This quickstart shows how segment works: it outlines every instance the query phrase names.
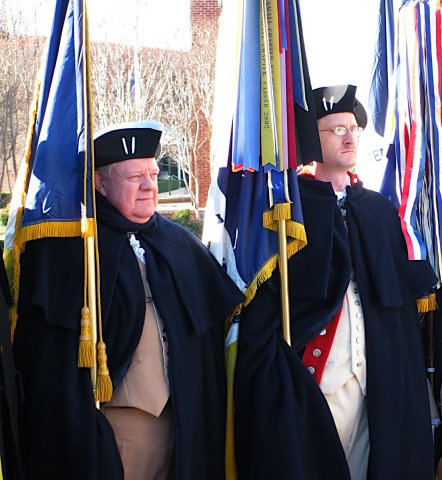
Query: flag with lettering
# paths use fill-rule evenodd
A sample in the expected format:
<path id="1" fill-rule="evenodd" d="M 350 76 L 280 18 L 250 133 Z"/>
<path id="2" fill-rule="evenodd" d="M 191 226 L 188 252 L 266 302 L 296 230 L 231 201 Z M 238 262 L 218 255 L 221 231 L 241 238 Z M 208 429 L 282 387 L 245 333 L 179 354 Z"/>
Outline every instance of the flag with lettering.
<path id="1" fill-rule="evenodd" d="M 279 263 L 278 228 L 284 221 L 287 237 L 287 254 L 289 258 L 307 244 L 299 195 L 296 169 L 299 164 L 322 160 L 314 106 L 304 47 L 298 2 L 285 0 L 242 0 L 225 2 L 221 18 L 217 62 L 212 147 L 214 170 L 206 211 L 203 240 L 237 285 L 245 294 L 245 306 L 252 300 L 259 285 L 269 279 Z M 226 457 L 226 479 L 236 478 L 233 432 L 233 387 L 240 318 L 239 312 L 231 321 L 227 339 L 228 397 Z"/>

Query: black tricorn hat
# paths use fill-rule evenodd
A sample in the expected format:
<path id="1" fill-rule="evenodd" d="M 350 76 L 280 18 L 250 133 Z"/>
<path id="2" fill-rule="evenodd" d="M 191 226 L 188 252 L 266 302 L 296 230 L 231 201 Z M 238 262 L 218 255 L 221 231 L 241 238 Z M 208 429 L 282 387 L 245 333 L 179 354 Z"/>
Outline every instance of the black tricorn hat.
<path id="1" fill-rule="evenodd" d="M 365 128 L 367 124 L 367 114 L 363 106 L 355 97 L 357 87 L 352 85 L 336 85 L 338 86 L 321 87 L 313 90 L 313 93 L 315 101 L 316 115 L 318 119 L 330 114 L 345 112 L 350 112 L 354 114 L 359 127 Z"/>
<path id="2" fill-rule="evenodd" d="M 145 158 L 158 158 L 161 150 L 160 140 L 163 130 L 162 124 L 156 121 L 150 120 L 141 121 L 112 125 L 97 131 L 94 137 L 94 148 L 95 166 L 97 169 L 104 166 L 121 161 L 132 159 Z"/>

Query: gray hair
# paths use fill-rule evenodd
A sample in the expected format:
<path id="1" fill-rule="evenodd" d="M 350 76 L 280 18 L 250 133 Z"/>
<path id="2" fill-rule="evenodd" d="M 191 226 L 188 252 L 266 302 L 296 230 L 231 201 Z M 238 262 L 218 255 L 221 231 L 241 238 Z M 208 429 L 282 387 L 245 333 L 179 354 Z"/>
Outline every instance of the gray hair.
<path id="1" fill-rule="evenodd" d="M 105 177 L 108 178 L 110 177 L 115 163 L 111 163 L 111 164 L 106 165 L 97 169 L 98 172 Z"/>

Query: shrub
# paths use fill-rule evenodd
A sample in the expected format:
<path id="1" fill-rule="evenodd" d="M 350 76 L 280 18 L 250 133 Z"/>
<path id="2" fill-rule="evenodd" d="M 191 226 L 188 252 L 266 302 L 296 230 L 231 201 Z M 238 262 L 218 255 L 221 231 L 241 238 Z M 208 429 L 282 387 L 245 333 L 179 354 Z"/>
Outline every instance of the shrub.
<path id="1" fill-rule="evenodd" d="M 0 210 L 0 225 L 2 226 L 6 226 L 8 221 L 9 215 L 9 206 Z"/>
<path id="2" fill-rule="evenodd" d="M 172 221 L 179 224 L 185 228 L 190 231 L 198 237 L 201 238 L 203 225 L 201 221 L 197 220 L 192 220 L 190 217 L 191 213 L 189 209 L 183 209 L 175 212 L 171 218 Z"/>
<path id="3" fill-rule="evenodd" d="M 159 179 L 158 182 L 158 192 L 161 193 L 168 192 L 169 190 L 172 191 L 177 189 L 180 187 L 178 179 Z"/>

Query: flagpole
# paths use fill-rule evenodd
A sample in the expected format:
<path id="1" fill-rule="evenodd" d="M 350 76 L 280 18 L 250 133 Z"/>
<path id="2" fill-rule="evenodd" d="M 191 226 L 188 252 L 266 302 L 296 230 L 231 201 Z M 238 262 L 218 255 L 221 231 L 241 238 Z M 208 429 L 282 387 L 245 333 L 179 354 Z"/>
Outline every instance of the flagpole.
<path id="1" fill-rule="evenodd" d="M 90 369 L 91 373 L 91 378 L 94 395 L 96 399 L 97 372 L 96 349 L 98 335 L 97 334 L 97 325 L 96 302 L 96 286 L 95 277 L 96 273 L 95 264 L 95 240 L 93 236 L 89 236 L 87 239 L 87 255 L 88 275 L 88 279 L 87 283 L 88 287 L 88 302 L 90 314 L 92 344 L 94 345 L 93 352 L 93 364 Z"/>
<path id="2" fill-rule="evenodd" d="M 426 345 L 427 373 L 427 377 L 430 383 L 432 391 L 434 391 L 434 311 L 429 311 L 425 314 L 426 324 Z"/>
<path id="3" fill-rule="evenodd" d="M 288 264 L 287 245 L 286 222 L 285 220 L 279 220 L 278 236 L 279 252 L 280 280 L 281 278 L 281 296 L 282 318 L 282 328 L 284 337 L 289 346 L 291 346 L 290 319 L 289 297 L 288 278 Z"/>
<path id="4" fill-rule="evenodd" d="M 92 365 L 90 368 L 92 388 L 97 408 L 99 408 L 99 402 L 97 399 L 97 384 L 98 376 L 97 355 L 98 333 L 97 303 L 96 264 L 96 231 L 91 235 L 87 236 L 86 243 L 87 283 L 88 299 L 91 327 L 91 338 L 93 347 L 92 358 Z M 91 94 L 90 83 L 90 62 L 88 5 L 87 0 L 83 0 L 83 44 L 85 48 L 83 60 L 83 70 L 84 100 L 83 98 L 85 125 L 85 152 L 87 152 L 89 147 L 89 138 L 93 138 L 93 119 Z M 91 154 L 93 159 L 93 143 L 91 146 Z M 94 180 L 92 174 L 92 190 Z M 87 153 L 85 159 L 87 160 Z"/>

